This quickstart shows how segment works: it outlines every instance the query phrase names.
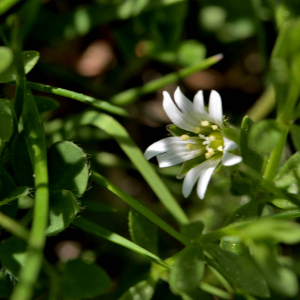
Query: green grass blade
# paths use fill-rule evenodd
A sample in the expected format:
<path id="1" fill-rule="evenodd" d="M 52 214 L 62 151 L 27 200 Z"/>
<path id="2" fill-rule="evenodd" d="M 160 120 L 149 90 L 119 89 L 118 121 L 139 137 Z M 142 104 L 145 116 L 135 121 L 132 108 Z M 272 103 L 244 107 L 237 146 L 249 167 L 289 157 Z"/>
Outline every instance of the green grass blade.
<path id="1" fill-rule="evenodd" d="M 124 192 L 105 178 L 99 174 L 93 172 L 91 177 L 94 180 L 99 184 L 103 186 L 119 197 L 132 207 L 154 223 L 161 228 L 167 232 L 185 245 L 189 245 L 190 243 L 188 239 L 187 239 L 181 234 L 175 230 L 168 224 L 153 213 L 145 206 L 139 201 L 133 198 Z"/>
<path id="2" fill-rule="evenodd" d="M 163 204 L 177 221 L 180 225 L 190 223 L 186 215 L 169 191 L 153 169 L 148 161 L 146 161 L 141 151 L 134 142 L 122 125 L 113 118 L 105 114 L 99 113 L 95 111 L 90 111 L 68 121 L 65 126 L 66 130 L 72 129 L 78 126 L 89 125 L 93 125 L 103 130 L 115 139 L 148 183 Z"/>
<path id="3" fill-rule="evenodd" d="M 27 86 L 32 89 L 40 91 L 58 95 L 65 97 L 85 103 L 97 108 L 104 110 L 117 115 L 124 116 L 128 116 L 128 112 L 123 108 L 113 105 L 105 101 L 99 100 L 95 98 L 85 95 L 68 90 L 38 83 L 31 82 L 27 82 Z"/>
<path id="4" fill-rule="evenodd" d="M 177 72 L 174 72 L 164 76 L 164 77 L 154 80 L 148 83 L 143 86 L 130 89 L 120 93 L 111 98 L 110 100 L 113 104 L 118 105 L 126 105 L 133 102 L 143 95 L 154 92 L 163 87 L 174 82 L 176 82 L 198 71 L 206 69 L 220 61 L 223 57 L 222 53 L 217 55 L 213 56 L 191 66 L 189 66 Z"/>
<path id="5" fill-rule="evenodd" d="M 169 269 L 169 265 L 165 263 L 165 262 L 155 255 L 141 247 L 135 244 L 127 239 L 100 226 L 83 218 L 78 218 L 73 221 L 74 225 L 79 228 L 85 231 L 108 240 L 112 242 L 120 245 L 147 257 L 153 261 Z"/>

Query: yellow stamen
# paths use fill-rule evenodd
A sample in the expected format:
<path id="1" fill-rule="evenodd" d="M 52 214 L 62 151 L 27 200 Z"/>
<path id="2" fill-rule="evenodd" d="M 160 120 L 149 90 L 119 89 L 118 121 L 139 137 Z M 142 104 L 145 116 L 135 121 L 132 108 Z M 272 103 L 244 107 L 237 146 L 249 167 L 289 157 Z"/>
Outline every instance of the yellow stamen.
<path id="1" fill-rule="evenodd" d="M 205 120 L 206 121 L 202 121 L 199 123 L 203 126 L 208 126 L 209 124 L 209 122 Z"/>
<path id="2" fill-rule="evenodd" d="M 207 153 L 205 153 L 205 158 L 207 159 L 211 157 L 211 153 L 210 155 L 207 151 Z"/>
<path id="3" fill-rule="evenodd" d="M 185 134 L 181 136 L 181 139 L 184 141 L 190 140 L 188 139 L 190 138 L 189 135 Z"/>
<path id="4" fill-rule="evenodd" d="M 220 146 L 216 149 L 219 151 L 223 152 L 223 146 Z"/>
<path id="5" fill-rule="evenodd" d="M 209 148 L 208 151 L 209 154 L 211 155 L 215 154 L 215 151 L 211 148 Z"/>
<path id="6" fill-rule="evenodd" d="M 195 127 L 194 132 L 195 133 L 197 134 L 200 133 L 201 130 L 200 127 Z"/>
<path id="7" fill-rule="evenodd" d="M 195 149 L 195 145 L 194 145 L 190 143 L 185 146 L 190 150 L 194 150 Z"/>
<path id="8" fill-rule="evenodd" d="M 209 135 L 209 140 L 212 142 L 216 140 L 216 138 L 215 137 L 211 135 L 210 137 Z"/>
<path id="9" fill-rule="evenodd" d="M 217 130 L 218 128 L 218 126 L 217 125 L 213 125 L 211 126 L 213 130 Z"/>

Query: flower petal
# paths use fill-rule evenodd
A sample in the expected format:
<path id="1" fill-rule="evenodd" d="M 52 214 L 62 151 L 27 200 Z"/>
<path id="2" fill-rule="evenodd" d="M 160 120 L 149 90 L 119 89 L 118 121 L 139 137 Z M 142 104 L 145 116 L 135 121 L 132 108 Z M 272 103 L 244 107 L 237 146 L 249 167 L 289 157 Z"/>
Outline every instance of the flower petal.
<path id="1" fill-rule="evenodd" d="M 191 192 L 193 187 L 200 176 L 197 192 L 198 191 L 199 198 L 203 199 L 209 180 L 214 170 L 217 166 L 219 164 L 220 160 L 206 160 L 206 161 L 195 167 L 190 170 L 185 177 L 183 184 L 183 193 L 184 197 L 188 197 L 189 196 Z"/>
<path id="2" fill-rule="evenodd" d="M 198 156 L 204 152 L 203 150 L 199 149 L 194 150 L 190 150 L 185 147 L 181 149 L 181 151 L 178 149 L 173 149 L 165 153 L 156 156 L 159 164 L 159 167 L 162 168 L 172 166 L 186 161 L 194 158 Z"/>
<path id="3" fill-rule="evenodd" d="M 224 127 L 223 122 L 223 116 L 222 101 L 220 96 L 219 93 L 213 90 L 210 95 L 209 102 L 209 109 L 210 121 L 214 122 L 216 124 L 221 128 L 223 128 Z"/>
<path id="4" fill-rule="evenodd" d="M 195 113 L 197 114 L 200 119 L 199 121 L 204 120 L 205 120 L 209 119 L 208 115 L 209 116 L 204 104 L 204 100 L 203 91 L 199 90 L 197 93 L 194 97 L 193 101 L 193 105 Z"/>
<path id="5" fill-rule="evenodd" d="M 224 145 L 224 152 L 227 152 L 238 148 L 238 147 L 237 143 L 236 143 L 233 141 L 225 137 L 223 137 Z"/>
<path id="6" fill-rule="evenodd" d="M 163 107 L 166 113 L 173 123 L 177 126 L 185 130 L 193 132 L 195 127 L 191 122 L 188 114 L 183 114 L 175 104 L 171 98 L 168 92 L 164 91 L 163 94 L 164 97 L 163 102 Z"/>
<path id="7" fill-rule="evenodd" d="M 185 118 L 191 123 L 192 123 L 193 127 L 199 126 L 199 120 L 196 115 L 194 111 L 193 103 L 182 93 L 179 87 L 175 90 L 174 97 L 175 102 L 178 106 L 182 112 Z"/>
<path id="8" fill-rule="evenodd" d="M 232 153 L 225 152 L 223 155 L 222 160 L 222 164 L 225 166 L 230 166 L 240 163 L 242 161 L 242 157 L 236 155 L 230 154 Z"/>
<path id="9" fill-rule="evenodd" d="M 208 163 L 206 168 L 201 172 L 197 187 L 197 193 L 200 199 L 203 199 L 205 195 L 207 188 L 208 184 L 213 173 L 215 169 L 218 165 L 220 161 L 221 160 L 215 160 Z"/>

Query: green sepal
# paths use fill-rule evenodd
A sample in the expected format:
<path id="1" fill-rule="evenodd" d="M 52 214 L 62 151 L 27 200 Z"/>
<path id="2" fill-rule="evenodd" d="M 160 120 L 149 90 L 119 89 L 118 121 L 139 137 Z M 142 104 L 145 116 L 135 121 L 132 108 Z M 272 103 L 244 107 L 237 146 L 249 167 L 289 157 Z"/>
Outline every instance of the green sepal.
<path id="1" fill-rule="evenodd" d="M 171 125 L 167 125 L 166 128 L 170 133 L 173 136 L 177 136 L 179 137 L 185 134 L 191 136 L 197 136 L 197 134 L 185 130 L 180 128 L 173 124 L 169 124 Z"/>
<path id="2" fill-rule="evenodd" d="M 205 155 L 203 154 L 184 162 L 183 163 L 179 172 L 176 177 L 178 179 L 182 179 L 186 174 L 189 170 L 206 161 Z"/>
<path id="3" fill-rule="evenodd" d="M 239 145 L 239 139 L 240 133 L 238 129 L 231 127 L 226 127 L 222 130 L 222 134 L 227 138 L 235 142 Z"/>
<path id="4" fill-rule="evenodd" d="M 38 52 L 36 51 L 26 51 L 22 52 L 22 57 L 24 65 L 24 68 L 25 74 L 29 73 L 36 64 L 38 61 L 40 56 Z M 14 64 L 11 64 L 4 72 L 0 74 L 0 83 L 5 83 L 15 81 L 18 73 Z"/>

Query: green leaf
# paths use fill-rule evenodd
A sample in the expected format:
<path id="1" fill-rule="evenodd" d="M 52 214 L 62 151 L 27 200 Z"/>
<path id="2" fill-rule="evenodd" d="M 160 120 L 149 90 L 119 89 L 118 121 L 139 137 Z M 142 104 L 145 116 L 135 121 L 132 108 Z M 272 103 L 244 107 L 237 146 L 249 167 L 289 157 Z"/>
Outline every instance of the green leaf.
<path id="1" fill-rule="evenodd" d="M 0 74 L 4 72 L 11 64 L 13 60 L 13 53 L 11 49 L 7 47 L 1 46 L 0 49 Z"/>
<path id="2" fill-rule="evenodd" d="M 187 247 L 183 250 L 177 255 L 176 254 L 175 260 L 171 268 L 169 282 L 171 287 L 175 292 L 179 293 L 183 293 L 191 291 L 195 289 L 199 284 L 204 274 L 205 262 L 203 258 L 203 249 L 198 245 L 192 245 Z"/>
<path id="3" fill-rule="evenodd" d="M 73 193 L 67 190 L 61 190 L 50 193 L 49 212 L 49 225 L 46 231 L 46 236 L 51 236 L 56 234 L 62 231 L 68 227 L 71 222 L 72 222 L 79 211 L 79 206 L 75 197 Z"/>
<path id="4" fill-rule="evenodd" d="M 16 278 L 18 278 L 20 268 L 24 266 L 26 258 L 26 255 L 27 243 L 23 240 L 15 236 L 13 236 L 9 238 L 2 241 L 0 247 L 0 260 L 3 267 L 12 275 Z"/>
<path id="5" fill-rule="evenodd" d="M 74 195 L 79 196 L 83 194 L 87 186 L 88 179 L 89 173 L 86 159 L 86 155 L 78 146 L 71 142 L 67 141 L 59 141 L 51 146 L 48 152 L 49 170 L 49 181 L 50 187 L 52 191 L 65 190 L 71 191 Z"/>
<path id="6" fill-rule="evenodd" d="M 252 120 L 249 117 L 245 116 L 242 122 L 240 136 L 240 145 L 241 153 L 243 160 L 243 162 L 255 170 L 260 171 L 262 166 L 263 160 L 261 156 L 251 148 L 249 146 L 249 135 L 250 131 L 254 124 Z"/>
<path id="7" fill-rule="evenodd" d="M 204 226 L 203 222 L 199 221 L 195 221 L 185 225 L 181 226 L 180 230 L 182 234 L 183 235 L 190 240 L 196 240 L 200 237 L 201 237 Z"/>
<path id="8" fill-rule="evenodd" d="M 155 290 L 156 282 L 151 278 L 139 282 L 133 286 L 121 296 L 118 300 L 137 300 L 135 299 L 144 300 L 151 300 Z"/>
<path id="9" fill-rule="evenodd" d="M 106 292 L 110 286 L 111 282 L 110 278 L 104 270 L 98 266 L 86 263 L 80 259 L 77 259 L 68 261 L 65 265 L 58 284 L 60 292 L 64 297 L 68 297 L 72 299 L 85 298 L 90 298 L 98 296 Z"/>
<path id="10" fill-rule="evenodd" d="M 245 256 L 235 254 L 231 252 L 225 250 L 213 244 L 208 244 L 205 248 L 214 260 L 208 259 L 206 261 L 230 282 L 238 288 L 250 294 L 264 298 L 269 297 L 270 293 L 267 284 L 265 280 L 260 273 L 253 263 Z"/>
<path id="11" fill-rule="evenodd" d="M 157 254 L 157 247 L 158 239 L 157 226 L 147 218 L 137 211 L 135 209 L 131 208 L 129 214 L 129 228 L 132 239 L 135 243 L 154 254 Z"/>
<path id="12" fill-rule="evenodd" d="M 20 185 L 32 187 L 34 186 L 34 178 L 33 174 L 34 174 L 31 162 L 26 143 L 25 138 L 25 134 L 23 130 L 21 133 L 19 133 L 13 145 L 13 151 L 12 155 L 13 159 L 13 166 L 15 174 L 16 177 Z"/>
<path id="13" fill-rule="evenodd" d="M 34 96 L 35 101 L 39 112 L 39 114 L 41 114 L 47 111 L 54 110 L 58 108 L 59 107 L 59 103 L 55 100 L 48 97 L 42 96 Z"/>
<path id="14" fill-rule="evenodd" d="M 276 185 L 278 187 L 286 189 L 289 193 L 298 194 L 300 190 L 299 191 L 300 183 L 300 152 L 296 152 L 294 155 L 289 158 L 281 168 L 278 173 L 274 180 Z"/>
<path id="15" fill-rule="evenodd" d="M 249 134 L 249 148 L 250 148 L 260 153 L 265 154 L 270 153 L 278 143 L 279 142 L 282 135 L 282 130 L 278 124 L 276 120 L 272 120 L 271 119 L 267 120 L 263 120 L 259 122 L 252 126 L 252 127 Z"/>
<path id="16" fill-rule="evenodd" d="M 10 140 L 13 130 L 13 118 L 12 113 L 9 107 L 5 102 L 4 100 L 0 98 L 0 155 L 1 153 L 1 148 L 3 148 L 4 144 Z"/>
<path id="17" fill-rule="evenodd" d="M 24 51 L 26 52 L 22 52 L 22 57 L 24 65 L 25 74 L 29 73 L 36 64 L 39 58 L 39 53 L 36 51 Z M 14 64 L 7 69 L 2 73 L 0 75 L 0 83 L 5 83 L 13 81 L 16 81 L 17 71 L 15 67 Z"/>
<path id="18" fill-rule="evenodd" d="M 290 128 L 291 138 L 294 146 L 297 151 L 300 151 L 300 126 L 298 125 L 294 125 L 294 124 L 290 126 Z"/>
<path id="19" fill-rule="evenodd" d="M 264 243 L 255 243 L 251 245 L 251 252 L 253 256 L 257 263 L 258 267 L 262 273 L 268 284 L 275 292 L 287 297 L 294 297 L 298 292 L 298 280 L 296 275 L 289 269 L 280 265 L 276 257 L 275 250 L 273 245 L 267 245 Z"/>

